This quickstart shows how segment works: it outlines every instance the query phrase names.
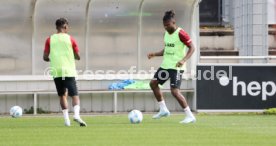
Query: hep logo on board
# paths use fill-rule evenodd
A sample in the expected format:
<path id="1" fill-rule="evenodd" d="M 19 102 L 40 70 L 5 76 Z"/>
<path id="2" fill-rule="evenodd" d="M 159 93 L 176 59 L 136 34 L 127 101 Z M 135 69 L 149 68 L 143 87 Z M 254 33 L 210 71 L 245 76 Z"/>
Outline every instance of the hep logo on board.
<path id="1" fill-rule="evenodd" d="M 239 96 L 237 95 L 246 96 L 248 94 L 252 96 L 257 96 L 261 95 L 263 101 L 266 101 L 268 96 L 274 96 L 276 93 L 276 85 L 274 82 L 270 81 L 264 81 L 260 83 L 256 81 L 252 81 L 247 84 L 243 81 L 238 81 L 238 77 L 234 75 L 233 79 L 232 90 L 233 96 Z M 219 78 L 219 82 L 221 86 L 228 86 L 230 82 L 229 78 L 227 76 L 223 76 Z"/>

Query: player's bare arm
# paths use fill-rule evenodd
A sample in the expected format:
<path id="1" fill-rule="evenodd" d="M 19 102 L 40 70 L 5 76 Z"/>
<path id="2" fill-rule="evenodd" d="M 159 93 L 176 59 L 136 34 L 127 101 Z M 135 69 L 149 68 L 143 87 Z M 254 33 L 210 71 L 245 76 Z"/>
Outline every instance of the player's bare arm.
<path id="1" fill-rule="evenodd" d="M 47 62 L 51 61 L 50 60 L 49 57 L 49 53 L 45 52 L 44 52 L 43 56 L 43 60 Z"/>
<path id="2" fill-rule="evenodd" d="M 76 60 L 80 60 L 80 54 L 77 52 L 78 53 L 74 52 L 75 61 Z"/>
<path id="3" fill-rule="evenodd" d="M 185 62 L 191 57 L 195 50 L 195 46 L 193 44 L 192 42 L 190 46 L 188 46 L 188 51 L 186 56 L 176 64 L 176 67 L 182 67 Z"/>
<path id="4" fill-rule="evenodd" d="M 148 59 L 150 59 L 156 56 L 163 56 L 164 52 L 164 49 L 161 50 L 161 51 L 153 53 L 150 53 L 146 56 L 148 56 Z"/>

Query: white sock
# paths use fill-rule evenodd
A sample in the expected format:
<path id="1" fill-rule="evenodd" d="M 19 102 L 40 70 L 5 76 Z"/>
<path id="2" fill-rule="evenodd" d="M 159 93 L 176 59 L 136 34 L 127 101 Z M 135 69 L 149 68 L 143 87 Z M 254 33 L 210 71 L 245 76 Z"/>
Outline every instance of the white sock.
<path id="1" fill-rule="evenodd" d="M 164 100 L 159 102 L 158 103 L 160 107 L 160 110 L 167 111 L 169 110 L 167 108 L 165 102 Z"/>
<path id="2" fill-rule="evenodd" d="M 65 110 L 62 110 L 65 121 L 70 121 L 69 116 L 68 109 L 63 109 Z"/>
<path id="3" fill-rule="evenodd" d="M 75 119 L 79 119 L 80 117 L 79 112 L 80 114 L 80 105 L 76 105 L 72 108 L 74 108 L 74 117 Z"/>
<path id="4" fill-rule="evenodd" d="M 194 117 L 194 116 L 189 107 L 188 105 L 184 110 L 184 111 L 186 115 L 186 116 L 193 117 Z"/>

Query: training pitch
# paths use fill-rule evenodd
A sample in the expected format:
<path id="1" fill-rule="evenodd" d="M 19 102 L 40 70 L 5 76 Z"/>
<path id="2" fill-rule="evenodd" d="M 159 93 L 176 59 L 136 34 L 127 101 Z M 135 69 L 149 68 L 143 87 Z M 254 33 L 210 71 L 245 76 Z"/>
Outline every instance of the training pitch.
<path id="1" fill-rule="evenodd" d="M 13 145 L 24 145 L 28 146 L 35 145 L 39 146 L 43 145 L 60 146 L 132 146 L 198 146 L 256 146 L 276 146 L 276 116 L 244 114 L 240 115 L 237 114 L 233 115 L 197 115 L 197 122 L 193 124 L 183 125 L 178 123 L 183 117 L 183 115 L 171 115 L 170 117 L 158 120 L 151 119 L 151 115 L 144 115 L 144 121 L 140 124 L 130 124 L 127 118 L 127 114 L 119 114 L 121 115 L 87 116 L 83 116 L 83 118 L 87 123 L 89 127 L 80 127 L 71 120 L 71 127 L 65 127 L 63 124 L 63 120 L 62 116 L 25 116 L 17 119 L 5 116 L 0 118 L 0 145 L 6 146 Z"/>

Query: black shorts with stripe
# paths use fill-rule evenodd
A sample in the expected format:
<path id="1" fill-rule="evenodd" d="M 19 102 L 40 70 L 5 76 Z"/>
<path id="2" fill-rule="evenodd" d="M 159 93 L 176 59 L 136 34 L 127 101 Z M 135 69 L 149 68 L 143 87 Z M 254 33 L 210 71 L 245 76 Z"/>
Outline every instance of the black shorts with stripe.
<path id="1" fill-rule="evenodd" d="M 170 87 L 172 88 L 176 88 L 180 89 L 181 85 L 182 78 L 182 74 L 185 72 L 183 70 L 167 69 L 159 68 L 156 73 L 155 72 L 154 79 L 152 80 L 157 80 L 158 82 L 158 84 L 163 85 L 169 78 L 170 80 Z"/>
<path id="2" fill-rule="evenodd" d="M 66 91 L 68 91 L 68 95 L 72 97 L 73 96 L 78 96 L 78 91 L 77 84 L 75 78 L 76 77 L 56 77 L 58 78 L 54 78 L 54 83 L 55 81 L 56 88 L 58 95 L 58 96 L 62 96 L 65 95 Z"/>

